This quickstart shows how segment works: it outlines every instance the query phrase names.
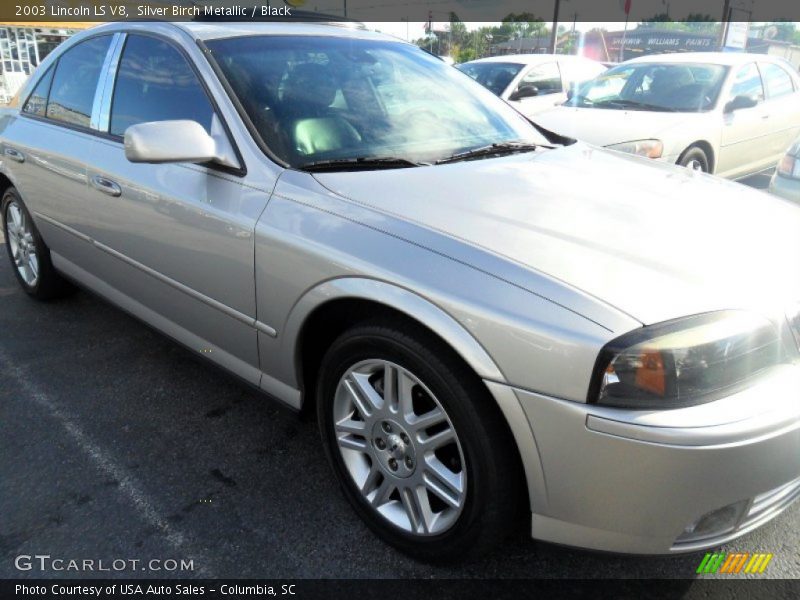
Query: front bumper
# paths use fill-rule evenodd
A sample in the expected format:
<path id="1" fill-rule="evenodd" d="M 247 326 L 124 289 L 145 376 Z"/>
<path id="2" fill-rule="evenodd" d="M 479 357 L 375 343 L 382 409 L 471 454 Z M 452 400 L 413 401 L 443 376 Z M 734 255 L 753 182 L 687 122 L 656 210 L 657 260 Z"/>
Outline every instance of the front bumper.
<path id="1" fill-rule="evenodd" d="M 772 177 L 769 186 L 769 192 L 794 202 L 800 203 L 800 179 L 795 179 L 786 177 L 779 175 L 776 170 Z"/>
<path id="2" fill-rule="evenodd" d="M 513 415 L 509 405 L 513 393 L 528 425 L 529 439 L 518 422 L 511 425 L 525 464 L 532 510 L 532 537 L 573 546 L 627 553 L 678 553 L 713 547 L 742 535 L 776 516 L 800 495 L 800 367 L 787 365 L 755 386 L 721 400 L 702 405 L 666 411 L 638 411 L 608 408 L 561 400 L 494 384 L 489 385 L 508 417 Z M 699 539 L 680 541 L 685 529 L 705 515 L 734 504 L 738 511 L 732 526 L 708 532 Z"/>

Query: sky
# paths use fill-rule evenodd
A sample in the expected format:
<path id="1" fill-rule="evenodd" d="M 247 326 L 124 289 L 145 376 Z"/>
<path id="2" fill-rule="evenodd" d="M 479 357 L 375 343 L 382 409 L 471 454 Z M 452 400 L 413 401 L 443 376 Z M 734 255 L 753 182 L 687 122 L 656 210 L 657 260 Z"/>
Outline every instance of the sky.
<path id="1" fill-rule="evenodd" d="M 370 29 L 376 30 L 399 38 L 404 40 L 413 41 L 425 35 L 425 22 L 366 22 L 365 25 Z M 602 27 L 610 31 L 621 30 L 625 26 L 624 22 L 576 22 L 576 30 L 581 31 L 586 31 L 598 27 Z M 494 26 L 500 24 L 488 22 L 484 23 L 478 22 L 467 22 L 465 24 L 468 30 L 474 30 L 486 26 Z M 447 22 L 434 22 L 434 28 L 438 29 L 447 27 Z M 571 28 L 572 22 L 561 21 L 559 24 Z"/>

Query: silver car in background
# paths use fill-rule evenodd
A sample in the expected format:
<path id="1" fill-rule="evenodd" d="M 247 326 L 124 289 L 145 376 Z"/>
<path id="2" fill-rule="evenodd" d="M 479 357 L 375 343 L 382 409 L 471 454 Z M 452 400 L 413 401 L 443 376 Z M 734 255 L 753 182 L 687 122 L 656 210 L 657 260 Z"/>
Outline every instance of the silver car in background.
<path id="1" fill-rule="evenodd" d="M 699 172 L 599 149 L 540 128 L 470 78 L 409 44 L 363 30 L 317 24 L 128 23 L 104 24 L 76 35 L 48 56 L 21 94 L 21 109 L 7 109 L 0 118 L 0 173 L 3 225 L 8 253 L 21 287 L 34 298 L 51 299 L 71 291 L 71 282 L 90 289 L 263 392 L 297 410 L 316 412 L 326 454 L 349 502 L 364 521 L 389 544 L 424 560 L 444 560 L 484 551 L 519 526 L 538 539 L 590 548 L 633 553 L 676 553 L 714 546 L 746 533 L 782 512 L 800 492 L 800 208 Z"/>
<path id="2" fill-rule="evenodd" d="M 563 105 L 537 116 L 537 122 L 549 128 L 596 145 L 680 165 L 732 179 L 739 179 L 773 167 L 785 150 L 800 132 L 800 76 L 788 62 L 780 58 L 759 54 L 702 52 L 681 54 L 648 55 L 624 62 L 584 85 Z"/>
<path id="3" fill-rule="evenodd" d="M 538 54 L 521 54 L 517 55 L 506 55 L 480 59 L 455 66 L 508 102 L 526 116 L 531 117 L 566 101 L 570 93 L 582 83 L 595 78 L 605 71 L 606 67 L 601 63 L 584 57 L 568 55 Z"/>

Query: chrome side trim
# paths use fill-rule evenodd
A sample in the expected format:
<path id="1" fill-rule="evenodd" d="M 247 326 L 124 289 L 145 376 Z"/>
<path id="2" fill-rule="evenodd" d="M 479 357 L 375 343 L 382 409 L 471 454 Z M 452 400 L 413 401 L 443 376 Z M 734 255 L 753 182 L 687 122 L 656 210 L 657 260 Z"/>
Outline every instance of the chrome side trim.
<path id="1" fill-rule="evenodd" d="M 101 70 L 101 75 L 102 79 L 98 82 L 93 101 L 90 122 L 90 129 L 98 131 L 102 131 L 101 111 L 107 96 L 109 85 L 109 79 L 113 80 L 116 64 L 114 57 L 118 58 L 121 45 L 121 40 L 124 39 L 124 34 L 118 33 L 114 33 L 108 49 Z M 110 86 L 113 87 L 113 81 Z"/>
<path id="2" fill-rule="evenodd" d="M 146 273 L 152 277 L 213 308 L 273 338 L 277 338 L 277 330 L 235 309 L 197 291 L 123 254 L 104 244 L 99 242 L 68 226 L 38 212 L 34 212 L 35 217 L 52 225 L 84 241 L 93 245 L 98 249 Z"/>
<path id="3" fill-rule="evenodd" d="M 206 304 L 243 323 L 255 328 L 255 320 L 245 314 L 199 292 L 127 256 L 100 242 L 93 240 L 92 243 L 100 250 L 109 254 L 131 266 L 136 268 L 195 299 Z"/>
<path id="4" fill-rule="evenodd" d="M 88 243 L 93 243 L 93 239 L 88 236 L 43 214 L 35 211 L 33 212 L 36 218 L 46 222 Z"/>
<path id="5" fill-rule="evenodd" d="M 255 322 L 255 328 L 259 331 L 271 337 L 276 338 L 277 336 L 277 331 L 273 328 L 266 324 L 257 320 Z"/>

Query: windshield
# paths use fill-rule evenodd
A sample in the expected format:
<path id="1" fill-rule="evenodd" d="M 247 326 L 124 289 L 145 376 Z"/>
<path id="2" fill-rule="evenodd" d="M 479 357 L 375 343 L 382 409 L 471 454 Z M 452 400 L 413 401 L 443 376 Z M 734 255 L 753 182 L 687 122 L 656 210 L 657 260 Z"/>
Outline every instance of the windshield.
<path id="1" fill-rule="evenodd" d="M 723 65 L 695 64 L 636 63 L 620 65 L 581 85 L 566 105 L 580 107 L 611 109 L 693 112 L 700 112 L 712 109 L 716 104 L 727 70 Z"/>
<path id="2" fill-rule="evenodd" d="M 434 162 L 480 147 L 508 142 L 547 144 L 547 140 L 516 111 L 459 71 L 413 46 L 404 43 L 320 36 L 251 36 L 208 41 L 207 45 L 263 141 L 276 156 L 296 169 L 320 161 L 391 158 L 416 164 Z"/>
<path id="3" fill-rule="evenodd" d="M 489 62 L 473 62 L 461 64 L 457 66 L 458 69 L 465 73 L 498 96 L 502 94 L 522 69 L 522 65 L 511 63 Z"/>

